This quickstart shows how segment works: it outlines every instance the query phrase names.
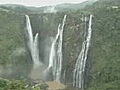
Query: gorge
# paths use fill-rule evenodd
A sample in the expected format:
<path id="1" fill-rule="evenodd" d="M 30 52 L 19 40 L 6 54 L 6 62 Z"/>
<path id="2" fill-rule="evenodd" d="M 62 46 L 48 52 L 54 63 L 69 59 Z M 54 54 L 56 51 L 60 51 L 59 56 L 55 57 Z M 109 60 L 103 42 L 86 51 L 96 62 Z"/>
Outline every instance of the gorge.
<path id="1" fill-rule="evenodd" d="M 120 90 L 120 66 L 119 68 L 120 60 L 120 55 L 119 57 L 120 50 L 119 45 L 120 47 L 120 24 L 119 26 L 120 20 L 120 1 L 118 0 L 115 1 L 111 0 L 98 0 L 98 1 L 90 3 L 81 8 L 81 6 L 85 3 L 74 5 L 74 7 L 68 4 L 63 7 L 54 6 L 55 11 L 45 12 L 45 10 L 49 10 L 50 7 L 42 7 L 38 8 L 34 7 L 30 7 L 15 5 L 14 8 L 9 5 L 0 5 L 0 90 L 11 90 L 11 88 L 14 90 L 45 90 L 40 87 L 47 87 L 49 90 L 49 84 L 53 87 L 59 87 L 59 85 L 63 88 L 65 84 L 65 88 L 54 89 L 57 90 L 61 89 L 64 90 Z M 35 86 L 35 88 L 31 88 Z"/>

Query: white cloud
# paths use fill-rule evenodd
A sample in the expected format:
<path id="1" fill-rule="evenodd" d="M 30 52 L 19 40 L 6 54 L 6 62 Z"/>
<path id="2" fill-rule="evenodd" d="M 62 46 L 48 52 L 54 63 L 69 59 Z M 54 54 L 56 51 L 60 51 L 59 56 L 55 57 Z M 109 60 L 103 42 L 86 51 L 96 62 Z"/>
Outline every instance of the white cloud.
<path id="1" fill-rule="evenodd" d="M 29 6 L 44 6 L 48 5 L 46 6 L 50 5 L 54 5 L 62 3 L 80 3 L 88 0 L 0 0 L 0 4 L 21 4 Z"/>

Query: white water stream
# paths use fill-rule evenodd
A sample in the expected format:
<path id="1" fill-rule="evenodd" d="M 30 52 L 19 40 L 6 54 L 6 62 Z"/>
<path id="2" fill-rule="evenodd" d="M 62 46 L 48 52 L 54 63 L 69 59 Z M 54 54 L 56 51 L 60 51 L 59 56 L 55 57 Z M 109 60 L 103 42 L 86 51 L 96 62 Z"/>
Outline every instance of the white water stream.
<path id="1" fill-rule="evenodd" d="M 29 38 L 28 44 L 31 55 L 34 65 L 35 66 L 37 66 L 41 64 L 41 62 L 39 60 L 39 54 L 38 41 L 38 35 L 40 34 L 36 33 L 35 37 L 33 37 L 32 29 L 29 16 L 28 15 L 24 15 L 26 16 L 26 24 L 28 36 L 28 40 Z"/>
<path id="2" fill-rule="evenodd" d="M 84 40 L 82 45 L 82 49 L 80 53 L 76 62 L 75 68 L 73 74 L 73 86 L 77 87 L 78 88 L 82 88 L 83 90 L 84 84 L 84 75 L 86 62 L 89 48 L 90 44 L 90 42 L 92 34 L 92 27 L 91 29 L 92 25 L 92 17 L 94 16 L 90 15 L 89 23 L 87 35 L 85 32 L 86 36 L 85 34 L 85 40 Z M 85 22 L 86 24 L 86 19 Z"/>
<path id="3" fill-rule="evenodd" d="M 62 65 L 62 50 L 63 36 L 63 32 L 66 19 L 66 15 L 65 14 L 62 24 L 63 25 L 59 24 L 58 28 L 58 32 L 52 44 L 51 49 L 49 60 L 49 64 L 47 70 L 51 69 L 52 68 L 53 79 L 59 82 L 60 82 L 61 75 Z"/>

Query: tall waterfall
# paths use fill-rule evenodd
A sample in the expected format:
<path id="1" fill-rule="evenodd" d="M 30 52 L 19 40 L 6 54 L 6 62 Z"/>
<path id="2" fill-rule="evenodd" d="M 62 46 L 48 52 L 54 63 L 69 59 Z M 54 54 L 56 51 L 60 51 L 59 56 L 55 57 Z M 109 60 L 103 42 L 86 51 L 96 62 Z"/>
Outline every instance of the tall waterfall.
<path id="1" fill-rule="evenodd" d="M 73 86 L 77 87 L 78 88 L 82 88 L 83 90 L 84 86 L 83 87 L 84 83 L 84 75 L 86 62 L 89 48 L 90 44 L 92 29 L 91 30 L 92 22 L 92 15 L 90 15 L 89 24 L 87 35 L 85 32 L 85 40 L 84 40 L 82 45 L 82 49 L 80 53 L 76 62 L 75 68 L 73 72 Z M 86 19 L 85 22 L 86 24 Z"/>
<path id="2" fill-rule="evenodd" d="M 41 64 L 39 60 L 39 54 L 38 41 L 38 35 L 40 34 L 36 33 L 35 37 L 33 37 L 32 29 L 29 16 L 28 15 L 24 15 L 26 16 L 26 23 L 27 27 L 26 25 L 27 29 L 28 37 L 29 41 L 28 44 L 29 48 L 32 58 L 34 65 L 36 66 Z"/>
<path id="3" fill-rule="evenodd" d="M 48 70 L 52 69 L 53 79 L 59 82 L 61 77 L 62 63 L 62 49 L 63 35 L 63 31 L 66 19 L 66 15 L 65 14 L 62 24 L 63 25 L 59 24 L 58 28 L 58 32 L 52 44 L 51 49 L 50 55 L 49 58 L 49 64 L 47 70 Z"/>

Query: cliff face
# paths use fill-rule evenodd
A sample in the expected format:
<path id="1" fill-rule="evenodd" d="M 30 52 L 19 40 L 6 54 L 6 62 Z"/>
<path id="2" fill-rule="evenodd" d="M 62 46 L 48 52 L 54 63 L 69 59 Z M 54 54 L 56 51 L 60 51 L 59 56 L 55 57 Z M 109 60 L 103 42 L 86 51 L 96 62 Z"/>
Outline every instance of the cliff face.
<path id="1" fill-rule="evenodd" d="M 5 77 L 16 77 L 14 78 L 26 77 L 30 72 L 30 68 L 31 68 L 33 63 L 31 59 L 31 55 L 30 54 L 27 46 L 26 27 L 26 22 L 25 17 L 24 15 L 16 14 L 12 12 L 1 11 L 1 51 L 3 51 L 1 54 L 1 64 L 5 64 L 1 68 L 1 71 L 2 75 Z M 52 42 L 55 37 L 56 33 L 57 35 L 57 29 L 60 22 L 61 24 L 64 15 L 66 15 L 63 13 L 59 13 L 55 14 L 29 14 L 33 31 L 33 35 L 36 35 L 34 34 L 39 33 L 39 43 L 40 57 L 41 61 L 45 64 L 46 67 L 48 64 L 49 56 Z M 75 47 L 76 49 L 76 44 L 74 44 L 78 41 L 74 41 L 74 39 L 79 41 L 79 36 L 81 33 L 79 32 L 80 28 L 80 16 L 78 21 L 77 19 L 77 16 L 75 17 L 69 14 L 67 18 L 67 19 L 64 30 L 63 52 L 63 71 L 62 73 L 66 71 L 69 72 L 69 70 L 67 71 L 67 68 L 71 67 L 70 71 L 71 71 L 73 70 L 74 64 L 70 63 L 73 61 L 75 64 L 75 60 L 72 59 L 78 56 L 76 54 L 77 52 L 78 55 L 79 49 L 75 54 L 74 50 Z M 72 73 L 70 73 L 71 75 L 68 81 L 72 81 Z M 67 62 L 73 65 L 72 66 L 72 67 L 67 64 Z M 78 37 L 74 37 L 77 33 Z M 71 56 L 73 54 L 76 56 Z M 69 45 L 70 43 L 70 46 L 66 46 Z M 5 68 L 7 69 L 2 69 L 3 68 Z M 73 49 L 73 50 L 71 49 L 72 47 Z M 70 58 L 69 56 L 70 54 Z"/>
<path id="2" fill-rule="evenodd" d="M 79 14 L 75 16 L 71 14 L 67 14 L 67 20 L 65 24 L 63 38 L 63 57 L 62 80 L 64 82 L 70 82 L 72 83 L 73 70 L 74 70 L 76 60 L 80 51 L 81 45 L 80 47 L 83 37 L 83 22 L 81 20 L 82 15 L 80 14 Z M 30 17 L 33 30 L 33 32 L 34 34 L 38 32 L 39 34 L 39 43 L 40 49 L 39 47 L 41 61 L 47 66 L 49 61 L 48 62 L 52 43 L 56 35 L 58 30 L 57 30 L 59 23 L 61 23 L 63 18 L 66 13 L 59 13 L 55 14 L 31 14 L 29 15 Z M 65 78 L 64 76 L 65 73 Z M 74 12 L 73 14 L 75 14 Z"/>

